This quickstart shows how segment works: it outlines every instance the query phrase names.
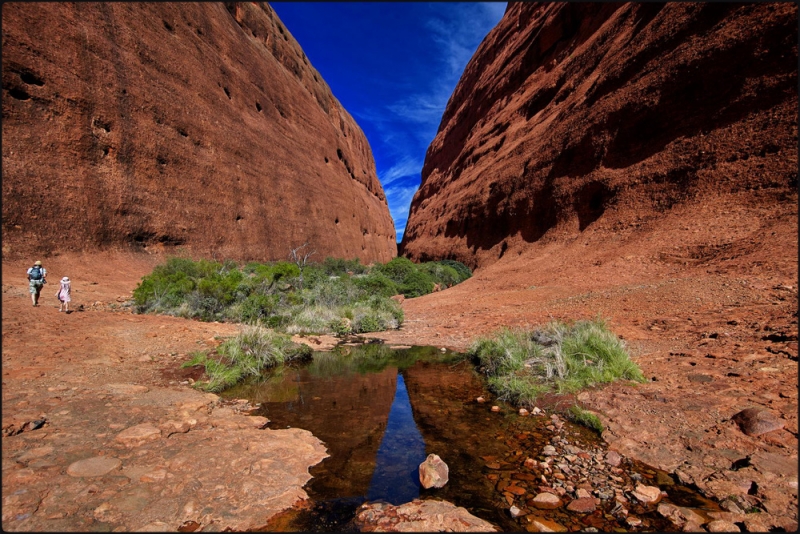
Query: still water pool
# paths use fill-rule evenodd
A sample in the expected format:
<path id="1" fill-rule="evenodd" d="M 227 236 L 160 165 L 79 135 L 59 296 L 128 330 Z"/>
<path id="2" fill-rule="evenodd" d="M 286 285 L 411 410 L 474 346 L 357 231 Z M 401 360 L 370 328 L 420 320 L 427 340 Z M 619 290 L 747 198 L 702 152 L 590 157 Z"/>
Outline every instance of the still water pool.
<path id="1" fill-rule="evenodd" d="M 495 400 L 482 404 L 475 401 L 478 396 L 493 399 L 481 376 L 459 355 L 431 347 L 391 348 L 381 344 L 341 346 L 332 352 L 315 352 L 312 363 L 272 371 L 260 379 L 225 392 L 225 398 L 244 398 L 261 405 L 257 413 L 270 419 L 269 428 L 299 427 L 310 431 L 325 443 L 330 456 L 309 470 L 313 477 L 305 488 L 311 499 L 300 509 L 292 510 L 273 519 L 264 531 L 357 531 L 352 521 L 361 503 L 379 501 L 401 504 L 416 498 L 445 499 L 506 531 L 524 531 L 531 514 L 553 520 L 574 531 L 591 526 L 604 530 L 630 526 L 610 514 L 613 498 L 595 514 L 577 515 L 561 510 L 536 510 L 525 504 L 540 490 L 540 473 L 522 467 L 525 458 L 544 459 L 541 448 L 551 443 L 568 443 L 583 450 L 596 449 L 601 441 L 592 431 L 565 422 L 558 432 L 551 432 L 552 422 L 549 417 L 520 417 L 513 408 Z M 442 488 L 426 490 L 419 485 L 418 466 L 431 452 L 439 455 L 449 466 L 449 483 Z M 643 529 L 665 530 L 672 526 L 652 511 L 639 510 Z M 645 472 L 635 474 L 655 486 L 656 471 L 639 469 Z M 527 513 L 514 519 L 508 511 L 512 503 Z M 522 494 L 514 495 L 503 491 L 510 483 Z M 492 404 L 501 406 L 500 413 L 490 412 Z"/>

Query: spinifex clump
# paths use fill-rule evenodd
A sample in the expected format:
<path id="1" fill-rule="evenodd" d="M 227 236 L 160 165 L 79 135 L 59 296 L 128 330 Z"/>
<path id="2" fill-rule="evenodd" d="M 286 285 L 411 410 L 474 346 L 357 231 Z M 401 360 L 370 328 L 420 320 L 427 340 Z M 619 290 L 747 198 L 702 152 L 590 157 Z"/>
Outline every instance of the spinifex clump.
<path id="1" fill-rule="evenodd" d="M 644 377 L 636 364 L 631 361 L 623 342 L 610 332 L 604 322 L 599 319 L 594 321 L 579 321 L 569 324 L 557 321 L 536 329 L 502 329 L 489 338 L 480 338 L 472 344 L 467 354 L 478 362 L 482 371 L 487 375 L 490 387 L 495 391 L 499 398 L 527 408 L 532 407 L 535 399 L 544 393 L 566 393 L 619 379 L 643 381 Z"/>

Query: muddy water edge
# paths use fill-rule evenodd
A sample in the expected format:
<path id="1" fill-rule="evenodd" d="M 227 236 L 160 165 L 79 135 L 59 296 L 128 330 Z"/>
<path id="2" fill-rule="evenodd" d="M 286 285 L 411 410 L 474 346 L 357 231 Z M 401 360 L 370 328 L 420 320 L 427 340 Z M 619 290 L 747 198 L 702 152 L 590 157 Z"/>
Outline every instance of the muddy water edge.
<path id="1" fill-rule="evenodd" d="M 354 518 L 361 503 L 381 501 L 399 505 L 416 498 L 447 500 L 505 531 L 529 531 L 534 519 L 547 519 L 569 530 L 630 531 L 675 531 L 679 529 L 657 512 L 655 503 L 645 505 L 631 495 L 637 484 L 660 487 L 663 502 L 690 508 L 701 516 L 720 507 L 691 489 L 677 484 L 668 474 L 630 460 L 607 455 L 606 444 L 595 432 L 570 422 L 545 407 L 543 414 L 521 417 L 513 407 L 495 399 L 472 364 L 461 355 L 431 347 L 394 348 L 376 343 L 359 345 L 341 345 L 332 352 L 316 352 L 311 363 L 281 368 L 223 393 L 226 399 L 246 399 L 260 408 L 253 414 L 268 417 L 270 428 L 299 427 L 310 431 L 326 444 L 330 456 L 309 470 L 314 478 L 305 486 L 310 500 L 273 518 L 263 531 L 358 531 Z M 420 488 L 417 466 L 431 453 L 439 455 L 449 466 L 449 482 L 441 489 Z M 533 497 L 547 492 L 561 499 L 557 508 L 545 509 Z M 499 412 L 490 411 L 494 405 L 501 407 Z"/>

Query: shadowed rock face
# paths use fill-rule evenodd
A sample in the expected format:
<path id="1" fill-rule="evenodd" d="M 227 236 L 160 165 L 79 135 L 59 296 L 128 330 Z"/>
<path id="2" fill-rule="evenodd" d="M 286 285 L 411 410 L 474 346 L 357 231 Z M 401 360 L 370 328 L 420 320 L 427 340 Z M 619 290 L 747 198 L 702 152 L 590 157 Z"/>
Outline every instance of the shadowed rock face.
<path id="1" fill-rule="evenodd" d="M 396 254 L 396 235 L 367 140 L 267 3 L 101 3 L 9 4 L 3 6 L 3 126 L 3 254 L 13 256 L 133 246 L 151 251 L 182 247 L 192 252 L 244 260 L 286 259 L 290 250 L 308 242 L 316 261 L 331 256 L 386 262 Z"/>
<path id="2" fill-rule="evenodd" d="M 721 192 L 772 191 L 777 202 L 796 203 L 797 159 L 797 6 L 790 4 L 703 4 L 511 3 L 499 24 L 487 35 L 466 68 L 446 108 L 438 134 L 429 147 L 422 172 L 422 183 L 413 200 L 400 253 L 418 261 L 451 257 L 474 267 L 491 264 L 510 251 L 522 252 L 534 241 L 574 237 L 602 217 L 607 227 L 655 218 L 678 203 L 712 197 Z"/>

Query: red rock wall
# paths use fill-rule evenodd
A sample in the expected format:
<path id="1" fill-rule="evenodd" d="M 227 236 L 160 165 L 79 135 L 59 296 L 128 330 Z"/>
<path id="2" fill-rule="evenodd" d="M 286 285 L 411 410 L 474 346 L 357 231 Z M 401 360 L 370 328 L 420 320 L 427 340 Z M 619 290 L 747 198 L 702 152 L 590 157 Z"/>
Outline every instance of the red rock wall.
<path id="1" fill-rule="evenodd" d="M 182 248 L 196 254 L 244 260 L 288 259 L 289 250 L 308 242 L 315 261 L 330 256 L 385 262 L 396 255 L 395 232 L 367 139 L 266 3 L 58 3 L 5 3 L 2 8 L 3 58 L 2 70 L 3 257 L 127 247 L 172 251 Z"/>
<path id="2" fill-rule="evenodd" d="M 798 8 L 792 3 L 725 4 L 715 3 L 510 3 L 503 18 L 484 40 L 466 68 L 446 108 L 437 136 L 429 147 L 422 173 L 422 183 L 412 202 L 400 253 L 418 261 L 451 257 L 475 267 L 490 264 L 512 251 L 520 252 L 538 240 L 573 238 L 599 218 L 618 225 L 655 217 L 679 203 L 713 197 L 721 192 L 772 191 L 769 202 L 797 202 L 797 46 Z"/>

